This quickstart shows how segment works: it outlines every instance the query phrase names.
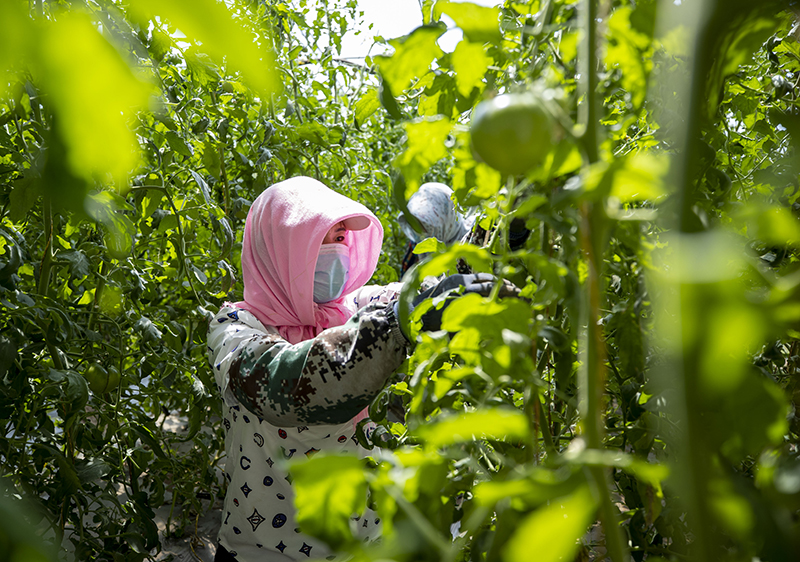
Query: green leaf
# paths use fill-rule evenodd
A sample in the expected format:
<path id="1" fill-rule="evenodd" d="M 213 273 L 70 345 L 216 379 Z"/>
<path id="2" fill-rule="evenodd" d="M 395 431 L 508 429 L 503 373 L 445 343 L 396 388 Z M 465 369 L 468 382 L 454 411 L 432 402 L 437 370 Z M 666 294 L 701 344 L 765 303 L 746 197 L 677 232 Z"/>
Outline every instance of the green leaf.
<path id="1" fill-rule="evenodd" d="M 161 459 L 166 460 L 167 457 L 163 449 L 150 428 L 140 423 L 131 423 L 129 427 L 143 443 L 145 445 Z"/>
<path id="2" fill-rule="evenodd" d="M 731 215 L 738 225 L 746 230 L 748 236 L 752 238 L 763 242 L 769 245 L 782 246 L 788 245 L 793 246 L 800 246 L 800 222 L 788 208 L 753 199 L 735 210 Z"/>
<path id="3" fill-rule="evenodd" d="M 207 140 L 203 145 L 202 160 L 205 167 L 209 175 L 213 177 L 220 177 L 221 165 L 217 144 L 211 140 Z"/>
<path id="4" fill-rule="evenodd" d="M 197 172 L 193 170 L 189 170 L 191 174 L 201 191 L 206 204 L 210 206 L 212 204 L 210 190 L 208 185 L 204 178 Z"/>
<path id="5" fill-rule="evenodd" d="M 81 483 L 79 478 L 71 461 L 58 449 L 46 443 L 34 443 L 31 447 L 45 451 L 50 459 L 55 459 L 58 469 L 55 478 L 56 486 L 59 492 L 69 495 L 74 494 L 81 488 Z"/>
<path id="6" fill-rule="evenodd" d="M 125 200 L 118 195 L 110 191 L 102 191 L 90 194 L 86 200 L 86 210 L 89 215 L 106 227 L 105 241 L 109 252 L 115 257 L 119 258 L 129 254 L 133 246 L 133 239 L 138 230 L 131 220 L 120 211 L 133 209 Z"/>
<path id="7" fill-rule="evenodd" d="M 304 532 L 325 541 L 336 550 L 355 541 L 349 524 L 352 517 L 363 514 L 367 497 L 367 482 L 364 474 L 363 461 L 353 456 L 337 456 L 320 454 L 302 462 L 292 464 L 290 470 L 295 491 L 295 503 L 297 510 L 297 521 Z"/>
<path id="8" fill-rule="evenodd" d="M 421 5 L 423 20 L 423 24 L 427 25 L 428 24 L 432 23 L 434 7 L 436 0 L 423 0 Z"/>
<path id="9" fill-rule="evenodd" d="M 530 434 L 530 423 L 524 414 L 517 410 L 502 408 L 487 408 L 453 416 L 445 416 L 438 418 L 435 422 L 420 426 L 412 432 L 421 439 L 431 448 L 438 448 L 454 444 L 478 439 L 524 441 L 528 439 Z"/>
<path id="10" fill-rule="evenodd" d="M 502 38 L 499 26 L 499 18 L 500 12 L 497 7 L 486 7 L 468 2 L 451 2 L 447 0 L 438 0 L 434 9 L 437 18 L 442 14 L 446 14 L 451 17 L 459 28 L 463 31 L 466 38 L 473 42 L 482 44 L 487 42 L 499 44 Z"/>
<path id="11" fill-rule="evenodd" d="M 631 96 L 632 102 L 635 108 L 640 107 L 644 100 L 647 89 L 647 80 L 652 68 L 652 50 L 650 46 L 652 37 L 638 31 L 631 24 L 631 15 L 633 11 L 630 7 L 623 6 L 615 10 L 609 19 L 608 30 L 609 41 L 607 47 L 605 60 L 609 67 L 618 67 L 621 71 L 621 84 Z"/>
<path id="12" fill-rule="evenodd" d="M 153 323 L 149 318 L 142 316 L 135 322 L 134 327 L 135 330 L 140 333 L 144 341 L 148 343 L 155 344 L 160 343 L 162 336 L 161 332 Z"/>
<path id="13" fill-rule="evenodd" d="M 455 74 L 456 83 L 459 93 L 465 97 L 469 96 L 476 87 L 481 91 L 485 85 L 483 78 L 489 66 L 492 62 L 492 58 L 486 54 L 484 46 L 464 40 L 461 40 L 458 44 L 451 56 L 451 60 Z"/>
<path id="14" fill-rule="evenodd" d="M 539 252 L 528 252 L 519 257 L 524 260 L 529 271 L 536 271 L 538 275 L 538 285 L 533 296 L 534 304 L 538 307 L 547 306 L 552 302 L 566 296 L 568 287 L 567 282 L 570 272 L 564 264 L 555 260 L 551 259 Z"/>
<path id="15" fill-rule="evenodd" d="M 11 191 L 10 200 L 9 218 L 14 221 L 21 221 L 36 202 L 41 194 L 41 181 L 37 178 L 27 176 L 16 180 L 13 184 L 13 190 Z"/>
<path id="16" fill-rule="evenodd" d="M 0 518 L 3 522 L 0 538 L 3 542 L 5 550 L 4 559 L 10 562 L 55 562 L 58 558 L 56 550 L 49 541 L 44 541 L 35 526 L 30 521 L 36 521 L 37 514 L 41 519 L 42 514 L 35 509 L 36 502 L 27 497 L 21 497 L 17 494 L 9 491 L 3 486 L 0 496 Z"/>
<path id="17" fill-rule="evenodd" d="M 201 269 L 197 268 L 194 264 L 189 264 L 189 268 L 193 275 L 201 285 L 205 285 L 208 281 L 208 279 L 206 275 Z"/>
<path id="18" fill-rule="evenodd" d="M 491 270 L 492 258 L 487 250 L 470 244 L 455 244 L 448 250 L 441 254 L 433 256 L 420 265 L 416 270 L 421 279 L 430 276 L 437 276 L 447 272 L 454 273 L 456 270 L 456 264 L 459 259 L 463 259 L 469 263 L 476 272 L 487 272 Z"/>
<path id="19" fill-rule="evenodd" d="M 90 261 L 82 251 L 78 250 L 72 250 L 74 251 L 60 252 L 59 257 L 70 262 L 70 272 L 73 277 L 77 279 L 81 279 L 87 276 L 90 270 Z"/>
<path id="20" fill-rule="evenodd" d="M 550 504 L 537 510 L 527 517 L 517 529 L 503 550 L 503 562 L 516 562 L 529 558 L 531 552 L 535 552 L 537 562 L 556 562 L 574 559 L 580 546 L 579 539 L 584 535 L 595 518 L 597 502 L 588 485 L 580 488 L 562 499 L 553 500 Z"/>
<path id="21" fill-rule="evenodd" d="M 497 336 L 505 329 L 524 334 L 528 333 L 528 323 L 530 319 L 530 308 L 528 304 L 518 299 L 506 299 L 500 302 L 487 299 L 475 293 L 471 293 L 457 299 L 444 311 L 442 322 L 442 329 L 452 333 L 467 328 L 475 328 L 485 337 Z"/>
<path id="22" fill-rule="evenodd" d="M 747 3 L 744 8 L 733 8 L 722 17 L 723 22 L 717 30 L 717 43 L 716 48 L 704 54 L 709 58 L 715 57 L 708 77 L 707 96 L 707 109 L 708 115 L 713 115 L 717 110 L 724 82 L 730 75 L 735 73 L 743 65 L 750 61 L 754 52 L 761 48 L 766 40 L 776 31 L 776 17 L 772 15 L 764 15 L 755 13 L 758 5 Z M 732 24 L 726 27 L 725 23 Z"/>
<path id="23" fill-rule="evenodd" d="M 7 337 L 6 335 L 0 335 L 0 376 L 4 377 L 13 364 L 19 353 L 19 344 L 15 339 Z"/>
<path id="24" fill-rule="evenodd" d="M 442 242 L 432 236 L 431 238 L 427 238 L 415 245 L 413 252 L 415 254 L 421 254 L 433 252 L 438 253 L 443 253 L 446 249 L 446 245 Z"/>
<path id="25" fill-rule="evenodd" d="M 665 481 L 669 475 L 669 468 L 663 464 L 654 464 L 619 451 L 575 448 L 575 450 L 566 452 L 563 459 L 573 464 L 593 466 L 614 467 L 624 470 L 638 479 L 652 486 L 660 489 L 661 483 Z"/>
<path id="26" fill-rule="evenodd" d="M 193 151 L 190 145 L 186 143 L 186 141 L 176 133 L 172 131 L 167 131 L 166 137 L 171 149 L 187 157 L 193 157 Z"/>
<path id="27" fill-rule="evenodd" d="M 591 167 L 585 179 L 584 185 L 586 192 L 597 195 L 606 194 L 617 199 L 621 203 L 627 203 L 646 200 L 653 201 L 659 199 L 667 193 L 663 182 L 669 168 L 669 157 L 662 153 L 641 152 L 627 157 L 615 159 L 612 163 L 599 162 Z"/>
<path id="28" fill-rule="evenodd" d="M 320 123 L 311 121 L 313 122 L 307 122 L 297 126 L 294 131 L 302 138 L 318 145 L 326 149 L 329 145 L 326 128 Z"/>
<path id="29" fill-rule="evenodd" d="M 4 54 L 0 58 L 0 70 L 5 72 L 19 66 L 27 56 L 32 55 L 31 51 L 36 48 L 39 30 L 33 23 L 22 4 L 11 2 L 1 2 L 0 7 L 0 19 L 8 29 L 0 38 L 0 53 Z M 11 81 L 3 80 L 0 84 L 0 93 L 6 94 Z"/>
<path id="30" fill-rule="evenodd" d="M 566 496 L 586 483 L 586 478 L 581 471 L 564 467 L 556 469 L 549 469 L 534 467 L 527 471 L 524 478 L 520 478 L 482 482 L 474 486 L 474 498 L 479 505 L 491 507 L 503 500 L 510 498 L 516 503 L 520 502 L 529 507 L 536 507 L 555 498 Z"/>
<path id="31" fill-rule="evenodd" d="M 450 132 L 452 126 L 449 120 L 440 118 L 436 119 L 423 118 L 403 125 L 407 136 L 406 149 L 394 159 L 393 163 L 402 173 L 407 183 L 406 192 L 406 200 L 416 191 L 423 176 L 430 168 L 434 164 L 447 155 L 445 141 Z"/>
<path id="32" fill-rule="evenodd" d="M 388 82 L 392 92 L 396 95 L 401 94 L 410 84 L 412 79 L 421 77 L 428 72 L 432 62 L 444 54 L 435 41 L 445 32 L 442 27 L 435 25 L 417 27 L 411 34 L 389 41 L 390 45 L 396 49 L 392 56 L 376 56 L 374 60 L 379 69 L 381 76 Z"/>
<path id="33" fill-rule="evenodd" d="M 147 195 L 143 198 L 142 205 L 142 217 L 147 218 L 153 215 L 153 214 L 160 206 L 164 196 L 164 191 L 157 189 L 147 190 Z"/>
<path id="34" fill-rule="evenodd" d="M 525 218 L 543 205 L 548 202 L 547 197 L 537 194 L 533 194 L 513 210 L 510 216 L 513 217 Z"/>
<path id="35" fill-rule="evenodd" d="M 64 398 L 68 405 L 65 409 L 73 414 L 78 411 L 82 411 L 89 397 L 89 391 L 86 379 L 81 375 L 73 371 L 64 371 L 50 370 L 49 379 L 59 382 L 64 382 Z"/>
<path id="36" fill-rule="evenodd" d="M 113 471 L 113 469 L 107 462 L 97 459 L 89 459 L 76 462 L 76 472 L 79 479 L 84 484 L 98 480 L 105 477 Z"/>
<path id="37" fill-rule="evenodd" d="M 211 59 L 204 53 L 198 52 L 194 49 L 189 49 L 183 54 L 186 61 L 187 67 L 196 82 L 202 86 L 206 86 L 214 84 L 220 81 L 221 77 Z"/>
<path id="38" fill-rule="evenodd" d="M 449 74 L 444 73 L 434 77 L 430 85 L 426 86 L 420 98 L 419 104 L 417 108 L 417 112 L 420 117 L 435 117 L 440 115 L 445 117 L 451 119 L 455 116 L 455 108 L 457 87 L 455 78 Z"/>
<path id="39" fill-rule="evenodd" d="M 93 181 L 93 175 L 111 173 L 119 182 L 138 162 L 137 142 L 129 124 L 134 112 L 145 108 L 152 89 L 136 78 L 117 50 L 103 37 L 88 16 L 77 11 L 60 14 L 58 19 L 37 25 L 33 37 L 38 49 L 26 53 L 35 81 L 49 94 L 48 98 L 58 118 L 58 129 L 65 146 L 69 168 L 74 175 Z"/>
<path id="40" fill-rule="evenodd" d="M 172 38 L 166 33 L 165 33 L 160 29 L 154 28 L 151 35 L 151 40 L 148 46 L 148 50 L 155 61 L 161 62 L 173 46 Z"/>
<path id="41" fill-rule="evenodd" d="M 250 30 L 235 19 L 225 3 L 212 0 L 175 0 L 168 2 L 157 0 L 140 0 L 129 4 L 129 9 L 140 18 L 156 20 L 166 19 L 182 32 L 188 40 L 201 45 L 202 50 L 220 64 L 224 61 L 232 70 L 241 72 L 245 80 L 261 95 L 267 96 L 280 90 L 280 81 L 275 71 L 276 67 L 274 55 L 267 46 L 273 43 L 262 36 L 261 42 L 256 42 Z M 263 33 L 265 28 L 259 26 L 259 31 Z"/>
<path id="42" fill-rule="evenodd" d="M 374 114 L 381 105 L 380 101 L 378 97 L 378 91 L 374 88 L 369 88 L 364 94 L 355 104 L 355 118 L 357 123 L 360 124 L 364 123 L 370 116 Z"/>
<path id="43" fill-rule="evenodd" d="M 564 138 L 548 153 L 542 165 L 530 173 L 529 178 L 542 182 L 546 182 L 552 179 L 574 173 L 580 169 L 583 163 L 583 159 L 580 150 L 574 141 L 570 138 Z"/>
<path id="44" fill-rule="evenodd" d="M 539 12 L 541 3 L 540 0 L 532 0 L 526 3 L 521 3 L 513 2 L 510 4 L 512 9 L 518 14 L 523 15 L 529 15 L 534 16 Z"/>
<path id="45" fill-rule="evenodd" d="M 396 99 L 389 84 L 386 79 L 381 79 L 378 94 L 380 104 L 386 110 L 390 117 L 396 120 L 401 119 L 403 116 Z"/>
<path id="46" fill-rule="evenodd" d="M 727 528 L 731 533 L 747 536 L 753 531 L 756 521 L 755 509 L 748 497 L 737 492 L 733 484 L 728 478 L 712 478 L 709 484 L 708 502 L 712 512 L 723 526 Z"/>
<path id="47" fill-rule="evenodd" d="M 776 383 L 753 372 L 748 372 L 741 380 L 739 384 L 724 395 L 712 401 L 705 395 L 707 411 L 703 415 L 704 431 L 708 432 L 707 438 L 716 445 L 720 445 L 723 452 L 729 459 L 738 462 L 750 456 L 756 456 L 769 447 L 777 446 L 783 442 L 788 429 L 790 405 L 783 391 Z M 742 416 L 740 412 L 747 412 L 747 416 Z"/>

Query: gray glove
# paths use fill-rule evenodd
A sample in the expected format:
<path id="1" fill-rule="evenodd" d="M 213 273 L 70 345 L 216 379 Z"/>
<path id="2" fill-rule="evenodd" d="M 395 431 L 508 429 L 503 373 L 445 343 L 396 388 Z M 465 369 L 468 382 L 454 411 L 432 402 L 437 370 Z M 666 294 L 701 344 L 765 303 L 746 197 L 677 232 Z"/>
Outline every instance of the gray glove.
<path id="1" fill-rule="evenodd" d="M 411 311 L 424 300 L 428 298 L 435 298 L 455 289 L 461 289 L 456 293 L 447 297 L 440 307 L 433 307 L 422 315 L 422 331 L 433 331 L 440 330 L 443 312 L 455 299 L 469 293 L 477 293 L 484 297 L 489 295 L 497 281 L 493 275 L 485 273 L 477 274 L 459 274 L 448 276 L 433 287 L 421 293 L 413 299 Z M 498 295 L 505 297 L 519 295 L 520 289 L 505 279 Z"/>

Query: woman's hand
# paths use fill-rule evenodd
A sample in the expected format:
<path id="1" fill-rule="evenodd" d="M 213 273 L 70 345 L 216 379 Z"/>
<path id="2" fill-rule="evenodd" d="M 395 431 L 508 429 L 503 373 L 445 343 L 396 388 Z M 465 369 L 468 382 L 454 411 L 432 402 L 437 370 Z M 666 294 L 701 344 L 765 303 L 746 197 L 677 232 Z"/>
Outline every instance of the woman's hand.
<path id="1" fill-rule="evenodd" d="M 438 308 L 434 306 L 422 315 L 422 330 L 427 331 L 433 331 L 441 329 L 442 314 L 449 304 L 457 298 L 466 294 L 475 293 L 485 297 L 489 296 L 498 281 L 494 275 L 484 273 L 476 274 L 459 274 L 448 276 L 433 287 L 419 294 L 412 302 L 412 310 L 423 301 L 428 298 L 434 298 L 445 295 L 445 301 Z M 508 280 L 503 280 L 499 292 L 499 297 L 519 297 L 520 289 Z M 452 296 L 446 294 L 453 291 Z"/>

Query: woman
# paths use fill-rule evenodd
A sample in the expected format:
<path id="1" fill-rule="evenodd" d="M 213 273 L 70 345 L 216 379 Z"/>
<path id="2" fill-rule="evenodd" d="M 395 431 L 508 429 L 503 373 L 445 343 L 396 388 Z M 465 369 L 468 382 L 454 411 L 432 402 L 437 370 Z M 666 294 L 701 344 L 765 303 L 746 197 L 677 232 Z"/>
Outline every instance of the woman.
<path id="1" fill-rule="evenodd" d="M 377 265 L 383 234 L 380 222 L 366 207 L 331 190 L 313 178 L 301 177 L 277 183 L 255 199 L 246 220 L 242 251 L 244 301 L 222 307 L 209 328 L 209 357 L 228 410 L 225 416 L 228 490 L 224 504 L 217 560 L 289 560 L 330 555 L 324 543 L 298 532 L 293 505 L 293 492 L 284 460 L 301 455 L 309 456 L 318 450 L 357 451 L 354 417 L 367 407 L 405 357 L 407 342 L 400 332 L 391 303 L 400 286 L 362 289 Z M 357 527 L 365 538 L 377 534 L 378 519 L 368 510 Z"/>
<path id="2" fill-rule="evenodd" d="M 224 306 L 209 325 L 209 358 L 226 407 L 226 473 L 227 485 L 216 561 L 280 561 L 328 557 L 331 553 L 324 543 L 299 532 L 295 519 L 292 485 L 284 461 L 320 450 L 362 452 L 355 438 L 355 424 L 397 367 L 405 360 L 408 342 L 396 320 L 395 306 L 400 284 L 364 287 L 377 265 L 383 234 L 380 222 L 366 207 L 333 191 L 314 179 L 300 176 L 271 186 L 254 201 L 246 220 L 242 251 L 244 301 Z M 492 277 L 453 275 L 414 301 L 457 288 L 462 293 L 490 294 Z M 379 532 L 379 519 L 369 508 L 354 525 L 362 539 L 374 538 Z M 427 311 L 422 318 L 423 330 L 439 330 L 442 310 Z"/>
<path id="3" fill-rule="evenodd" d="M 448 245 L 461 241 L 469 231 L 472 225 L 472 219 L 467 219 L 458 212 L 452 199 L 453 190 L 444 184 L 433 182 L 423 183 L 419 188 L 409 199 L 407 205 L 407 210 L 418 222 L 423 232 L 417 232 L 409 223 L 404 213 L 400 213 L 398 219 L 401 229 L 410 241 L 401 265 L 401 276 L 405 273 L 423 257 L 413 253 L 415 246 L 424 239 L 432 237 Z"/>

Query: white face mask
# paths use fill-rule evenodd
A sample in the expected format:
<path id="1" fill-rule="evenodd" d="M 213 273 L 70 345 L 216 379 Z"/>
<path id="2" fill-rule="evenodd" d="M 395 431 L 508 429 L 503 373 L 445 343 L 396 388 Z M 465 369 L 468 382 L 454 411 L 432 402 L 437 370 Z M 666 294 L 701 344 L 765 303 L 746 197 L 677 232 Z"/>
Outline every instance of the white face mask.
<path id="1" fill-rule="evenodd" d="M 340 297 L 348 280 L 350 263 L 349 254 L 349 248 L 342 244 L 335 243 L 331 244 L 322 244 L 315 269 L 313 299 L 317 303 L 327 303 Z"/>

